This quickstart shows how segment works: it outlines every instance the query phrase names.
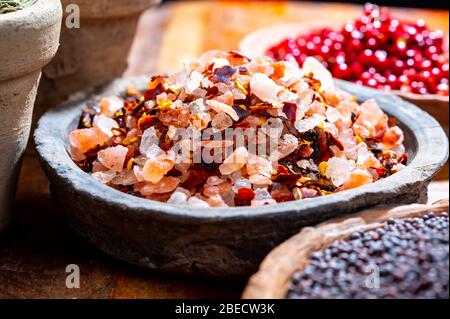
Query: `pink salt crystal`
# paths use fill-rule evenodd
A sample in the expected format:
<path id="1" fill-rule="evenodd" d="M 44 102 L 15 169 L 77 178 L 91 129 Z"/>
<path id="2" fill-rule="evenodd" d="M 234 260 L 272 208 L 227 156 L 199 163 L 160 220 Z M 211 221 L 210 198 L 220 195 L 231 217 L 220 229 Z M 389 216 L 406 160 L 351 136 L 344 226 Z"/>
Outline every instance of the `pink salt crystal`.
<path id="1" fill-rule="evenodd" d="M 150 159 L 145 163 L 143 170 L 143 176 L 146 181 L 153 183 L 157 183 L 161 181 L 168 172 L 174 168 L 175 162 L 166 156 L 163 155 L 156 158 Z"/>
<path id="2" fill-rule="evenodd" d="M 236 100 L 244 100 L 248 97 L 243 93 L 242 92 L 242 91 L 236 88 L 232 88 L 231 91 L 233 95 L 233 99 Z"/>
<path id="3" fill-rule="evenodd" d="M 207 180 L 207 184 L 212 186 L 216 186 L 220 184 L 224 183 L 224 179 L 223 181 L 220 177 L 216 176 L 210 176 Z"/>
<path id="4" fill-rule="evenodd" d="M 96 116 L 96 120 L 93 126 L 97 128 L 105 135 L 110 138 L 114 136 L 113 132 L 112 131 L 113 128 L 119 128 L 119 126 L 116 121 L 103 115 Z"/>
<path id="5" fill-rule="evenodd" d="M 185 193 L 177 191 L 175 191 L 171 196 L 167 202 L 167 203 L 179 205 L 186 205 L 187 203 L 188 197 Z"/>
<path id="6" fill-rule="evenodd" d="M 188 190 L 182 187 L 177 187 L 175 191 L 178 192 L 179 192 L 186 194 L 189 198 L 191 195 L 191 191 Z"/>
<path id="7" fill-rule="evenodd" d="M 232 184 L 229 182 L 224 182 L 224 183 L 217 185 L 218 189 L 219 189 L 219 193 L 222 194 L 225 192 L 226 192 L 232 189 Z"/>
<path id="8" fill-rule="evenodd" d="M 367 171 L 362 169 L 355 169 L 355 170 L 351 172 L 351 174 L 350 178 L 346 181 L 342 187 L 344 189 L 349 189 L 358 187 L 373 182 L 373 178 L 371 174 Z"/>
<path id="9" fill-rule="evenodd" d="M 232 126 L 233 125 L 233 121 L 226 113 L 222 112 L 221 112 L 214 116 L 214 117 L 211 123 L 212 127 L 219 130 L 223 130 L 228 128 Z"/>
<path id="10" fill-rule="evenodd" d="M 71 157 L 73 161 L 78 162 L 82 161 L 86 159 L 86 157 L 79 149 L 72 145 L 69 145 L 68 150 L 68 152 Z"/>
<path id="11" fill-rule="evenodd" d="M 288 61 L 283 61 L 285 62 L 281 62 L 284 67 L 284 72 L 283 77 L 279 79 L 279 83 L 280 83 L 285 86 L 288 87 L 292 85 L 302 78 L 302 73 L 298 65 L 298 64 Z"/>
<path id="12" fill-rule="evenodd" d="M 101 114 L 102 114 L 108 117 L 111 117 L 119 110 L 124 107 L 124 100 L 117 96 L 112 96 L 104 98 L 99 102 L 99 103 L 101 110 Z"/>
<path id="13" fill-rule="evenodd" d="M 235 205 L 235 193 L 232 191 L 227 191 L 223 193 L 222 192 L 221 196 L 225 204 L 230 207 L 234 207 Z"/>
<path id="14" fill-rule="evenodd" d="M 342 115 L 340 113 L 337 109 L 333 107 L 329 107 L 328 109 L 327 107 L 326 114 L 327 119 L 330 123 L 334 123 L 341 119 L 342 119 Z"/>
<path id="15" fill-rule="evenodd" d="M 360 143 L 357 148 L 357 160 L 356 162 L 358 166 L 361 166 L 367 168 L 378 168 L 382 166 L 379 160 L 375 157 L 373 153 L 369 151 L 366 144 L 364 143 Z"/>
<path id="16" fill-rule="evenodd" d="M 206 185 L 203 190 L 203 195 L 207 197 L 211 197 L 214 196 L 219 195 L 220 192 L 218 187 L 216 186 Z"/>
<path id="17" fill-rule="evenodd" d="M 189 104 L 189 110 L 192 115 L 196 114 L 200 114 L 204 113 L 206 109 L 203 98 L 201 98 L 195 100 Z"/>
<path id="18" fill-rule="evenodd" d="M 209 208 L 210 206 L 207 202 L 200 199 L 196 197 L 191 197 L 187 202 L 188 207 L 195 208 Z"/>
<path id="19" fill-rule="evenodd" d="M 308 160 L 304 159 L 297 162 L 297 166 L 300 168 L 307 170 L 316 171 L 318 171 L 318 167 L 314 162 L 312 159 Z"/>
<path id="20" fill-rule="evenodd" d="M 259 186 L 265 186 L 272 185 L 273 183 L 271 179 L 263 175 L 251 175 L 249 178 L 249 182 L 250 180 L 251 184 Z"/>
<path id="21" fill-rule="evenodd" d="M 354 124 L 353 128 L 356 135 L 365 138 L 374 138 L 381 134 L 382 135 L 387 130 L 388 124 L 388 117 L 380 108 L 375 100 L 371 99 L 361 104 L 360 109 L 361 111 L 357 119 Z"/>
<path id="22" fill-rule="evenodd" d="M 127 170 L 125 171 L 123 171 L 116 176 L 115 177 L 112 181 L 112 184 L 118 185 L 129 186 L 136 184 L 138 181 L 133 171 Z"/>
<path id="23" fill-rule="evenodd" d="M 224 161 L 222 165 L 220 165 L 219 169 L 222 175 L 228 175 L 239 170 L 246 165 L 248 158 L 248 152 L 246 148 L 244 147 L 239 147 L 226 159 Z"/>
<path id="24" fill-rule="evenodd" d="M 273 167 L 272 162 L 265 158 L 257 155 L 253 154 L 250 153 L 248 159 L 247 166 L 246 164 L 247 169 L 247 173 L 250 175 L 263 175 L 267 177 L 271 177 L 271 176 L 275 171 Z"/>
<path id="25" fill-rule="evenodd" d="M 207 199 L 207 203 L 212 207 L 226 207 L 228 206 L 224 201 L 221 196 L 217 194 L 217 195 L 212 196 Z"/>
<path id="26" fill-rule="evenodd" d="M 396 126 L 389 128 L 387 132 L 384 135 L 382 139 L 383 143 L 387 144 L 388 145 L 399 145 L 403 143 L 404 141 L 404 134 L 402 130 L 397 126 Z"/>
<path id="27" fill-rule="evenodd" d="M 150 153 L 153 155 L 149 156 L 147 155 L 153 146 L 158 146 L 159 142 L 159 138 L 158 137 L 156 131 L 154 127 L 149 127 L 151 128 L 146 129 L 143 134 L 141 139 L 140 146 L 140 154 L 145 155 L 150 158 L 154 156 L 154 153 Z M 159 154 L 155 155 L 158 156 Z M 159 153 L 161 152 L 156 152 Z"/>
<path id="28" fill-rule="evenodd" d="M 121 145 L 117 145 L 119 146 L 112 147 L 102 150 L 98 152 L 98 159 L 104 166 L 113 171 L 117 172 L 121 172 L 123 169 L 125 160 L 129 149 Z"/>
<path id="29" fill-rule="evenodd" d="M 213 69 L 214 72 L 217 69 L 221 68 L 225 66 L 229 66 L 230 65 L 229 61 L 225 58 L 216 58 L 212 59 L 212 60 L 214 64 Z"/>
<path id="30" fill-rule="evenodd" d="M 284 125 L 282 120 L 278 118 L 270 118 L 262 125 L 261 129 L 263 133 L 270 137 L 275 139 L 280 138 L 284 128 Z"/>
<path id="31" fill-rule="evenodd" d="M 191 160 L 192 159 L 181 156 L 177 157 L 176 158 L 176 163 L 174 168 L 183 174 L 188 171 L 191 165 Z"/>
<path id="32" fill-rule="evenodd" d="M 304 133 L 313 129 L 321 124 L 325 119 L 323 116 L 315 114 L 313 117 L 304 119 L 296 120 L 294 125 L 298 132 L 300 133 Z"/>
<path id="33" fill-rule="evenodd" d="M 357 155 L 356 151 L 358 144 L 355 138 L 354 133 L 352 128 L 344 128 L 340 130 L 340 133 L 338 137 L 341 142 L 344 146 L 344 152 L 346 155 L 348 159 L 352 159 L 356 161 Z"/>
<path id="34" fill-rule="evenodd" d="M 143 175 L 143 171 L 142 167 L 138 166 L 134 166 L 133 169 L 133 171 L 135 175 L 138 182 L 145 182 L 145 180 Z"/>
<path id="35" fill-rule="evenodd" d="M 104 144 L 107 140 L 103 134 L 97 131 L 99 130 L 91 127 L 86 129 L 81 129 L 75 130 L 70 133 L 69 138 L 71 145 L 78 149 L 83 154 L 87 153 L 88 151 Z"/>
<path id="36" fill-rule="evenodd" d="M 276 202 L 272 197 L 268 190 L 265 188 L 259 188 L 255 190 L 255 196 L 253 200 L 251 202 L 251 206 L 261 206 L 275 204 Z"/>
<path id="37" fill-rule="evenodd" d="M 253 94 L 263 101 L 272 104 L 276 104 L 280 102 L 280 100 L 278 96 L 281 92 L 285 90 L 285 88 L 276 84 L 274 81 L 265 74 L 261 73 L 257 73 L 253 75 L 250 84 L 251 90 Z"/>
<path id="38" fill-rule="evenodd" d="M 312 57 L 307 57 L 304 62 L 302 67 L 304 74 L 312 73 L 315 79 L 320 80 L 321 84 L 321 90 L 334 90 L 334 83 L 332 75 L 323 65 L 323 64 L 316 59 Z"/>
<path id="39" fill-rule="evenodd" d="M 217 113 L 223 112 L 230 116 L 234 121 L 238 121 L 239 119 L 239 117 L 235 110 L 229 105 L 213 100 L 207 100 L 206 103 L 209 106 Z"/>
<path id="40" fill-rule="evenodd" d="M 93 173 L 98 172 L 106 171 L 110 170 L 106 167 L 97 159 L 92 164 L 92 171 Z"/>
<path id="41" fill-rule="evenodd" d="M 200 87 L 201 83 L 203 79 L 203 75 L 200 73 L 196 71 L 193 71 L 190 75 L 186 83 L 186 89 L 188 93 L 191 93 Z"/>
<path id="42" fill-rule="evenodd" d="M 126 127 L 130 129 L 137 128 L 137 120 L 136 118 L 131 116 L 132 115 L 130 115 L 126 117 Z"/>
<path id="43" fill-rule="evenodd" d="M 289 117 L 285 113 L 282 108 L 273 108 L 266 111 L 271 117 L 277 118 L 281 118 L 285 119 Z"/>
<path id="44" fill-rule="evenodd" d="M 155 194 L 162 194 L 169 193 L 176 189 L 180 182 L 179 178 L 173 177 L 165 177 L 162 179 L 157 183 L 152 183 L 148 182 L 135 184 L 135 190 L 140 193 L 144 196 L 147 196 Z"/>
<path id="45" fill-rule="evenodd" d="M 98 171 L 100 172 L 92 173 L 92 177 L 96 180 L 104 184 L 108 184 L 109 183 L 113 180 L 117 173 L 113 171 Z"/>
<path id="46" fill-rule="evenodd" d="M 355 115 L 358 116 L 359 110 L 359 106 L 356 102 L 350 101 L 341 101 L 336 107 L 336 108 L 340 113 L 342 117 L 342 120 L 346 127 L 350 127 L 353 123 L 351 118 Z"/>
<path id="47" fill-rule="evenodd" d="M 321 102 L 317 101 L 313 101 L 309 106 L 308 110 L 306 111 L 306 115 L 311 116 L 315 114 L 326 116 L 326 112 L 327 110 L 324 105 Z"/>
<path id="48" fill-rule="evenodd" d="M 226 85 L 225 92 L 223 95 L 217 97 L 216 100 L 217 101 L 228 105 L 231 106 L 234 104 L 234 96 L 232 92 L 230 92 L 230 87 Z"/>
<path id="49" fill-rule="evenodd" d="M 302 199 L 313 198 L 317 197 L 319 194 L 316 190 L 312 189 L 305 188 L 301 188 L 300 190 L 301 196 Z"/>
<path id="50" fill-rule="evenodd" d="M 336 187 L 339 187 L 345 183 L 350 177 L 352 172 L 355 167 L 354 161 L 346 160 L 341 158 L 333 157 L 328 161 L 328 165 L 325 174 L 332 182 Z"/>
<path id="51" fill-rule="evenodd" d="M 260 124 L 260 118 L 256 116 L 252 115 L 250 115 L 246 117 L 244 121 L 249 123 L 250 128 L 251 127 L 255 127 L 255 128 L 259 126 Z"/>
<path id="52" fill-rule="evenodd" d="M 282 141 L 276 150 L 275 150 L 271 153 L 269 158 L 272 162 L 276 162 L 281 159 L 286 157 L 295 151 L 298 147 L 298 139 L 294 136 L 290 134 L 285 134 Z"/>

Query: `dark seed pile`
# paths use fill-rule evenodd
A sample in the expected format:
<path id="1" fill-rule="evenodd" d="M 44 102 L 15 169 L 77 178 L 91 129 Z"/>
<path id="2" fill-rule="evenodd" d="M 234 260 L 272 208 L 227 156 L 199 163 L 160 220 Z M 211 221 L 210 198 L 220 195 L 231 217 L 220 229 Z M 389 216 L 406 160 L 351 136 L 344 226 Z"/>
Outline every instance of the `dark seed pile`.
<path id="1" fill-rule="evenodd" d="M 313 253 L 309 264 L 303 271 L 294 275 L 286 298 L 292 299 L 315 298 L 319 299 L 330 298 L 412 298 L 449 299 L 449 222 L 448 213 L 438 216 L 431 213 L 421 218 L 413 218 L 405 220 L 390 220 L 383 226 L 372 231 L 353 233 L 350 238 L 336 242 L 323 251 Z"/>

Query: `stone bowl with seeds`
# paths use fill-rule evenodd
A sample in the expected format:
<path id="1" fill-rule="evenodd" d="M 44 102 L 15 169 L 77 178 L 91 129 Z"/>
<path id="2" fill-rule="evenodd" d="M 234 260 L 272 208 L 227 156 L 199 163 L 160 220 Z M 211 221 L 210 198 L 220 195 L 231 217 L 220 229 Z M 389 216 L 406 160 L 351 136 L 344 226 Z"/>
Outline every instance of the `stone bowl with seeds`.
<path id="1" fill-rule="evenodd" d="M 348 217 L 330 221 L 315 227 L 307 227 L 272 251 L 262 263 L 258 272 L 251 277 L 243 294 L 243 298 L 254 299 L 333 299 L 340 298 L 363 299 L 415 298 L 420 299 L 449 299 L 449 238 L 448 199 L 430 205 L 421 205 L 417 204 L 395 207 L 369 209 Z"/>
<path id="2" fill-rule="evenodd" d="M 182 95 L 162 77 L 120 79 L 96 95 L 78 93 L 68 103 L 49 112 L 40 119 L 35 140 L 42 164 L 50 181 L 53 196 L 71 227 L 96 246 L 116 258 L 141 266 L 166 272 L 228 280 L 244 279 L 255 271 L 260 262 L 271 249 L 303 228 L 379 204 L 425 202 L 427 185 L 448 159 L 448 141 L 444 132 L 434 119 L 416 107 L 394 96 L 343 82 L 337 82 L 338 89 L 355 96 L 350 100 L 355 104 L 372 99 L 371 110 L 375 109 L 384 131 L 398 134 L 385 134 L 388 143 L 393 137 L 397 144 L 392 145 L 408 158 L 406 165 L 390 161 L 388 174 L 383 170 L 377 171 L 384 176 L 377 179 L 367 173 L 353 167 L 347 171 L 350 161 L 336 159 L 340 149 L 326 143 L 324 151 L 302 152 L 298 140 L 310 130 L 322 131 L 333 126 L 325 118 L 294 111 L 295 127 L 290 134 L 277 130 L 287 140 L 296 140 L 295 145 L 289 144 L 289 151 L 304 157 L 316 156 L 317 172 L 306 178 L 279 166 L 275 167 L 278 173 L 273 176 L 271 171 L 265 176 L 250 175 L 251 167 L 239 161 L 224 160 L 221 165 L 209 166 L 191 179 L 189 166 L 174 166 L 174 161 L 169 155 L 169 141 L 159 134 L 155 140 L 154 130 L 163 131 L 165 124 L 208 127 L 209 120 L 216 129 L 216 124 L 249 125 L 250 121 L 241 121 L 238 112 L 249 114 L 227 104 L 235 98 L 261 114 L 293 113 L 288 109 L 272 106 L 281 100 L 295 98 L 297 109 L 303 106 L 295 88 L 286 89 L 275 83 L 286 82 L 289 76 L 298 77 L 301 71 L 292 66 L 280 65 L 264 58 L 252 62 L 238 53 L 207 53 L 203 59 L 214 63 L 203 68 L 198 61 L 192 64 L 202 72 L 182 73 L 175 77 L 174 83 L 180 79 L 187 81 Z M 102 116 L 94 109 L 101 109 L 103 97 L 124 97 L 125 108 L 115 108 L 116 99 L 108 101 L 105 114 L 114 113 L 113 117 Z M 295 78 L 289 83 L 308 88 L 318 83 L 308 74 L 306 79 Z M 360 117 L 360 123 L 371 127 L 367 134 L 378 132 L 379 124 L 372 125 L 369 111 Z M 331 191 L 326 191 L 321 183 L 310 185 L 312 178 L 332 180 Z M 330 77 L 323 76 L 320 82 L 321 88 L 335 86 Z M 288 115 L 265 115 L 268 125 Z M 287 155 L 286 148 L 275 148 L 275 160 Z M 394 132 L 388 130 L 387 115 L 396 120 Z M 250 155 L 240 147 L 232 155 L 246 158 Z M 223 192 L 211 186 L 230 185 L 230 179 L 234 186 Z M 289 194 L 284 198 L 277 195 L 283 185 Z M 225 193 L 236 192 L 232 201 L 224 197 Z M 335 118 L 336 112 L 326 112 L 329 120 Z M 126 160 L 131 148 L 133 154 L 134 161 Z M 345 181 L 340 174 L 332 175 L 341 170 L 345 170 Z M 358 122 L 348 113 L 349 123 Z M 209 141 L 201 141 L 216 146 L 226 146 Z M 196 95 L 206 94 L 203 99 L 191 98 Z M 191 188 L 200 177 L 203 183 Z M 139 97 L 133 97 L 138 91 L 146 92 Z M 287 125 L 290 120 L 285 118 L 281 125 Z M 163 132 L 169 138 L 170 127 Z M 144 130 L 141 125 L 154 123 Z M 189 113 L 195 121 L 187 121 Z M 325 142 L 338 143 L 333 138 Z M 94 106 L 87 112 L 86 105 Z M 130 115 L 125 120 L 122 113 Z M 98 145 L 99 135 L 103 145 Z M 387 153 L 396 154 L 391 148 Z M 210 74 L 206 80 L 202 74 Z M 205 106 L 198 100 L 206 100 Z M 359 144 L 368 146 L 360 140 Z"/>

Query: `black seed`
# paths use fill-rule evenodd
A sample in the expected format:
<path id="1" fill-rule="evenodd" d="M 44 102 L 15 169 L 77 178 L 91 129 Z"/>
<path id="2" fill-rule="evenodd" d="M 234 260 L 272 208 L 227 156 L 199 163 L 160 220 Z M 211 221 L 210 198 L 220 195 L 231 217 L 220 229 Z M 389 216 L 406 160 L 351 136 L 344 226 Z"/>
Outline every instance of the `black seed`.
<path id="1" fill-rule="evenodd" d="M 448 212 L 437 216 L 432 212 L 421 218 L 413 218 L 406 220 L 388 220 L 385 225 L 377 229 L 363 233 L 359 232 L 352 234 L 348 239 L 337 241 L 323 251 L 313 253 L 310 263 L 302 273 L 295 274 L 288 292 L 287 298 L 429 298 L 449 299 L 449 231 Z M 378 267 L 379 274 L 380 288 L 367 288 L 365 284 L 374 264 Z"/>

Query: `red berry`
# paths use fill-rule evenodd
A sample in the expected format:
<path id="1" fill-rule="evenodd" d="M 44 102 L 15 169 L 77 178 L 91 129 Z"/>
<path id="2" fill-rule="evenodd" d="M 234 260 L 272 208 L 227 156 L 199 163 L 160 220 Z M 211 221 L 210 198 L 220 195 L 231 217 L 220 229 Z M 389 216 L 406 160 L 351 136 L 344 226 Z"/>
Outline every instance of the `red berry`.
<path id="1" fill-rule="evenodd" d="M 448 94 L 448 53 L 444 45 L 445 39 L 444 33 L 440 30 L 430 31 L 423 20 L 412 22 L 405 22 L 391 16 L 388 10 L 371 4 L 364 6 L 364 11 L 361 17 L 347 23 L 338 31 L 325 28 L 301 36 L 296 39 L 287 39 L 268 51 L 268 55 L 278 60 L 284 59 L 296 61 L 301 65 L 308 55 L 315 57 L 331 70 L 334 76 L 384 90 L 400 90 L 422 94 Z"/>

